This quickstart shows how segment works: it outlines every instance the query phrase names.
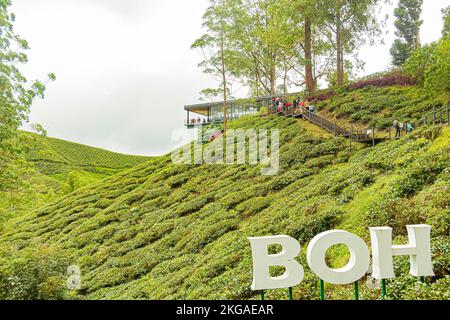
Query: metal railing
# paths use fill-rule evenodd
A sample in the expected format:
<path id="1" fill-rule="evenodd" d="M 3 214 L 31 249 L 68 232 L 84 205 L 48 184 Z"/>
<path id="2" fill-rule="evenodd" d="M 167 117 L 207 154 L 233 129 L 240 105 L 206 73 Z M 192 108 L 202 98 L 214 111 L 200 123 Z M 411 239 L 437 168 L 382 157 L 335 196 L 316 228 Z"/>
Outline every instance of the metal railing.
<path id="1" fill-rule="evenodd" d="M 433 111 L 426 113 L 423 118 L 418 122 L 424 125 L 433 124 L 435 125 L 440 124 L 445 124 L 450 125 L 450 108 L 449 106 L 445 106 L 440 108 L 436 107 L 433 108 Z"/>
<path id="2" fill-rule="evenodd" d="M 346 137 L 355 142 L 361 142 L 374 141 L 374 129 L 365 129 L 367 130 L 358 129 L 352 125 L 351 125 L 349 129 L 345 129 L 339 126 L 336 121 L 332 121 L 325 117 L 310 111 L 303 107 L 296 107 L 292 106 L 290 107 L 285 107 L 281 110 L 277 107 L 278 108 L 271 107 L 268 111 L 272 114 L 297 117 L 301 117 L 306 120 L 316 125 L 337 136 L 341 136 Z"/>

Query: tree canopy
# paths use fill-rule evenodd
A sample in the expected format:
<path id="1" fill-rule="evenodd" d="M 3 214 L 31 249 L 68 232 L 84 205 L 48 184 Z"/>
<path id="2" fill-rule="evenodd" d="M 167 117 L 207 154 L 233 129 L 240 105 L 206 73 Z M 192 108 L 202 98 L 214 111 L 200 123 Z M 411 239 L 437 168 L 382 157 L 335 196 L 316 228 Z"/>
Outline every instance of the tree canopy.
<path id="1" fill-rule="evenodd" d="M 377 8 L 386 0 L 326 0 L 210 0 L 210 5 L 203 18 L 203 25 L 207 33 L 197 40 L 192 47 L 201 50 L 203 60 L 200 65 L 204 71 L 218 80 L 219 88 L 209 88 L 203 92 L 210 96 L 223 96 L 225 101 L 232 94 L 231 83 L 236 81 L 247 87 L 251 95 L 285 95 L 289 87 L 305 88 L 310 93 L 315 90 L 319 81 L 335 76 L 335 85 L 344 85 L 345 80 L 360 63 L 356 56 L 356 50 L 366 42 L 366 38 L 373 42 L 381 33 L 382 21 L 378 20 Z"/>
<path id="2" fill-rule="evenodd" d="M 413 51 L 418 49 L 420 46 L 420 29 L 423 22 L 421 19 L 423 0 L 400 0 L 398 6 L 394 12 L 394 16 L 396 17 L 395 26 L 397 30 L 395 34 L 397 37 L 391 49 L 392 61 L 394 66 L 401 66 L 406 61 Z"/>
<path id="3" fill-rule="evenodd" d="M 22 74 L 19 68 L 28 61 L 25 52 L 29 47 L 27 42 L 14 32 L 13 26 L 15 19 L 15 15 L 9 11 L 11 3 L 11 0 L 0 0 L 0 7 L 0 107 L 0 190 L 10 187 L 17 178 L 9 169 L 12 161 L 23 149 L 23 144 L 18 137 L 18 129 L 24 121 L 28 121 L 28 116 L 32 102 L 35 97 L 44 98 L 45 84 L 39 80 L 30 81 Z M 49 79 L 54 80 L 55 76 L 49 73 Z"/>

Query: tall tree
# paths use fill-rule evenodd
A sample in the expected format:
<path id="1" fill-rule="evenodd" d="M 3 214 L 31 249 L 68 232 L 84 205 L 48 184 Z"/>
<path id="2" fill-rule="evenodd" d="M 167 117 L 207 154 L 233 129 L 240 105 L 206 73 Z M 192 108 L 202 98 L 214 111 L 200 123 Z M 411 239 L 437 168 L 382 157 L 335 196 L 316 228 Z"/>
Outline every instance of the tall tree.
<path id="1" fill-rule="evenodd" d="M 220 83 L 217 89 L 207 89 L 208 93 L 215 92 L 217 96 L 221 94 L 223 98 L 223 108 L 224 130 L 225 134 L 227 130 L 228 110 L 228 101 L 230 94 L 230 84 L 234 69 L 233 64 L 237 63 L 238 59 L 231 40 L 232 18 L 234 15 L 236 0 L 209 0 L 210 4 L 203 16 L 203 26 L 207 32 L 193 43 L 191 49 L 198 49 L 201 53 L 204 60 L 198 65 L 203 69 L 204 73 L 209 74 Z"/>
<path id="2" fill-rule="evenodd" d="M 28 49 L 28 45 L 26 41 L 19 37 L 14 31 L 13 25 L 16 17 L 9 10 L 11 4 L 11 0 L 1 0 L 0 3 L 0 112 L 0 190 L 6 190 L 12 187 L 18 178 L 17 175 L 11 173 L 11 166 L 23 150 L 25 145 L 19 140 L 18 128 L 27 120 L 31 105 L 35 97 L 43 97 L 45 89 L 45 85 L 39 81 L 28 81 L 24 75 L 19 71 L 19 66 L 27 62 L 27 57 L 24 52 Z M 54 75 L 50 73 L 49 78 L 54 80 Z"/>
<path id="3" fill-rule="evenodd" d="M 400 0 L 397 7 L 394 12 L 394 16 L 396 17 L 395 26 L 397 30 L 394 34 L 399 38 L 395 40 L 391 48 L 392 62 L 394 66 L 402 66 L 414 50 L 417 50 L 420 46 L 420 29 L 423 22 L 421 19 L 423 0 Z"/>
<path id="4" fill-rule="evenodd" d="M 446 7 L 447 8 L 442 9 L 444 24 L 442 32 L 443 37 L 445 37 L 449 35 L 450 33 L 450 6 Z"/>
<path id="5" fill-rule="evenodd" d="M 317 0 L 315 3 L 315 9 L 319 16 L 324 27 L 323 32 L 335 49 L 335 55 L 337 79 L 336 83 L 339 87 L 344 84 L 345 74 L 345 66 L 349 64 L 345 59 L 345 55 L 353 53 L 358 48 L 365 43 L 367 38 L 372 41 L 381 34 L 380 23 L 377 19 L 377 5 L 384 0 Z"/>
<path id="6" fill-rule="evenodd" d="M 290 13 L 292 0 L 242 0 L 234 18 L 233 27 L 234 32 L 233 35 L 236 48 L 241 54 L 242 62 L 238 65 L 242 67 L 240 76 L 248 79 L 248 83 L 252 89 L 253 93 L 275 95 L 277 90 L 277 80 L 283 79 L 283 91 L 285 91 L 285 86 L 288 82 L 288 74 L 292 68 L 294 59 L 300 49 L 297 39 L 299 30 L 297 25 L 292 21 Z"/>
<path id="7" fill-rule="evenodd" d="M 314 34 L 317 24 L 317 14 L 315 11 L 315 0 L 300 0 L 298 13 L 300 13 L 303 21 L 303 35 L 302 39 L 303 45 L 302 45 L 304 52 L 304 71 L 305 85 L 307 92 L 311 93 L 315 90 L 317 82 L 314 75 L 315 62 L 314 55 L 319 55 L 324 52 L 319 52 L 319 46 L 314 47 L 313 44 L 315 37 L 317 45 L 317 39 Z"/>
<path id="8" fill-rule="evenodd" d="M 312 20 L 310 15 L 306 15 L 304 25 L 304 39 L 305 43 L 304 47 L 305 51 L 305 82 L 306 88 L 309 93 L 313 92 L 315 89 L 315 85 L 313 75 L 313 63 L 312 40 Z"/>

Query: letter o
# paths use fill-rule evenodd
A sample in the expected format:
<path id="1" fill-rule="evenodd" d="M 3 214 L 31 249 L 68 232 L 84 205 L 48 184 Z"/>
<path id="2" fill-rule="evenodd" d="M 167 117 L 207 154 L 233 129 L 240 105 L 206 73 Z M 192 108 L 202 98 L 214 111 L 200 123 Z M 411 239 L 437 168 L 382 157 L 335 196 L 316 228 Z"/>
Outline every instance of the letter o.
<path id="1" fill-rule="evenodd" d="M 334 230 L 319 234 L 311 240 L 307 250 L 307 260 L 311 269 L 319 278 L 328 283 L 335 284 L 350 284 L 362 278 L 366 273 L 369 268 L 370 262 L 370 256 L 369 249 L 365 242 L 359 237 L 349 232 L 338 230 Z M 326 262 L 326 253 L 329 248 L 339 244 L 346 245 L 349 249 L 351 257 L 348 263 L 345 267 L 338 269 L 333 269 L 328 266 Z"/>

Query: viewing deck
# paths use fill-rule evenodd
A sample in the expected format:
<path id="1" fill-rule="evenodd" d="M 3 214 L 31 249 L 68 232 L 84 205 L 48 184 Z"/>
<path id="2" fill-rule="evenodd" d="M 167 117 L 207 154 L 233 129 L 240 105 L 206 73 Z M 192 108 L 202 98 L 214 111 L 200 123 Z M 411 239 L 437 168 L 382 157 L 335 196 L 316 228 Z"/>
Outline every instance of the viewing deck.
<path id="1" fill-rule="evenodd" d="M 205 103 L 190 105 L 184 107 L 187 113 L 187 118 L 184 125 L 188 128 L 194 128 L 212 124 L 219 124 L 224 122 L 223 112 L 224 106 L 224 102 L 214 102 L 210 103 Z M 256 114 L 262 107 L 268 107 L 270 104 L 273 97 L 267 96 L 253 99 L 248 99 L 252 101 L 250 102 L 247 100 L 230 100 L 227 104 L 227 120 L 234 120 L 246 115 Z"/>

